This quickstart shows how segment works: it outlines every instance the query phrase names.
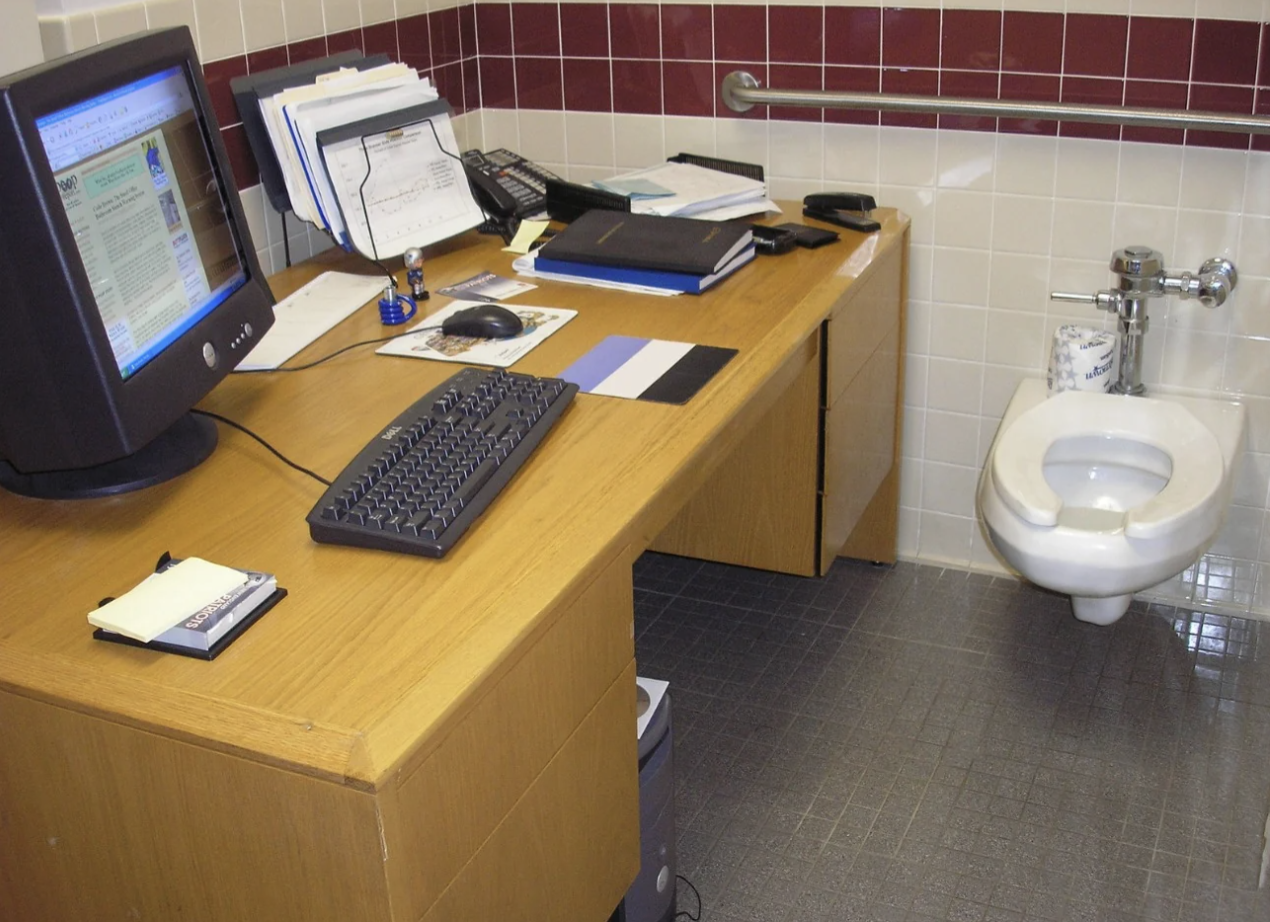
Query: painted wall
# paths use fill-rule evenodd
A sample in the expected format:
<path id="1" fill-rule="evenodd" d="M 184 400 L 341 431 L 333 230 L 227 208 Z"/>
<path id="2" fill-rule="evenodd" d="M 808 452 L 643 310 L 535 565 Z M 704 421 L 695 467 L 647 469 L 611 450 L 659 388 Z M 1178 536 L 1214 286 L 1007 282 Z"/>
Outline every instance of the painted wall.
<path id="1" fill-rule="evenodd" d="M 1145 242 L 1164 252 L 1171 267 L 1193 268 L 1210 255 L 1235 260 L 1242 278 L 1236 297 L 1217 311 L 1171 300 L 1154 305 L 1146 347 L 1146 383 L 1203 394 L 1243 397 L 1252 427 L 1228 525 L 1205 560 L 1155 593 L 1169 600 L 1270 614 L 1270 197 L 1270 162 L 1262 139 L 994 120 L 957 121 L 810 110 L 728 112 L 717 100 L 718 77 L 741 64 L 777 87 L 820 86 L 1270 112 L 1270 2 L 1251 0 L 974 0 L 945 4 L 923 0 L 882 11 L 876 4 L 772 5 L 529 3 L 428 4 L 421 0 L 151 0 L 42 20 L 46 53 L 76 48 L 138 21 L 186 21 L 194 28 L 213 88 L 240 73 L 346 47 L 391 51 L 431 73 L 458 111 L 465 145 L 514 148 L 576 180 L 589 180 L 686 151 L 761 162 L 775 197 L 794 199 L 823 188 L 865 190 L 910 214 L 914 224 L 901 523 L 902 554 L 912 558 L 987 569 L 999 568 L 974 518 L 975 482 L 1002 411 L 1019 379 L 1043 373 L 1049 339 L 1059 322 L 1103 323 L 1096 310 L 1049 302 L 1050 290 L 1092 291 L 1108 285 L 1107 259 L 1117 246 Z M 222 91 L 219 109 L 265 265 L 280 266 L 280 223 L 267 211 Z M 325 240 L 292 224 L 293 255 L 305 256 Z"/>

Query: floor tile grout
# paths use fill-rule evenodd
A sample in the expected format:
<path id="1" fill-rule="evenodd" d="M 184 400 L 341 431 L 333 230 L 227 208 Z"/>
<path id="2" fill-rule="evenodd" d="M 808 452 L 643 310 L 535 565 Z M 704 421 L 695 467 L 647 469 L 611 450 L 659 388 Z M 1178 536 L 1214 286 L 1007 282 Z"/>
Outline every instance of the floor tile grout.
<path id="1" fill-rule="evenodd" d="M 636 647 L 640 673 L 670 680 L 675 717 L 682 873 L 699 881 L 707 922 L 761 922 L 768 919 L 969 920 L 1106 920 L 1110 922 L 1251 922 L 1270 914 L 1270 898 L 1256 887 L 1261 855 L 1260 828 L 1270 800 L 1270 743 L 1270 640 L 1258 622 L 1137 602 L 1120 624 L 1100 629 L 1074 622 L 1060 597 L 1002 579 L 904 562 L 886 570 L 841 560 L 823 580 L 807 580 L 647 554 L 636 565 Z"/>

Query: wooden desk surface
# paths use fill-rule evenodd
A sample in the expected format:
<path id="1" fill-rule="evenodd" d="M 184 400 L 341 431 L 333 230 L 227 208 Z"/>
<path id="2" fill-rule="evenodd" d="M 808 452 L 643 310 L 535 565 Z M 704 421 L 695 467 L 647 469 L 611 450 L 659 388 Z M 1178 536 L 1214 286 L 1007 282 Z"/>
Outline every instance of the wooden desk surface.
<path id="1" fill-rule="evenodd" d="M 547 282 L 514 302 L 575 308 L 580 315 L 515 366 L 516 371 L 557 374 L 609 333 L 619 333 L 739 348 L 740 354 L 690 403 L 682 407 L 580 395 L 536 454 L 454 551 L 441 561 L 312 543 L 304 519 L 323 488 L 283 465 L 246 436 L 222 427 L 216 453 L 199 468 L 166 484 L 116 498 L 46 503 L 0 492 L 0 554 L 4 599 L 0 614 L 0 688 L 319 777 L 373 790 L 393 771 L 419 763 L 463 714 L 484 682 L 502 674 L 545 629 L 552 605 L 579 593 L 596 571 L 628 550 L 641 551 L 775 396 L 766 385 L 807 341 L 843 289 L 870 270 L 870 255 L 899 243 L 908 219 L 885 211 L 883 232 L 868 237 L 844 231 L 841 244 L 771 258 L 761 257 L 702 297 L 657 298 Z M 368 346 L 297 374 L 230 376 L 202 404 L 253 429 L 289 457 L 331 478 L 402 407 L 458 369 L 446 363 L 378 356 Z M 211 663 L 94 641 L 84 617 L 100 598 L 128 590 L 164 552 L 275 572 L 291 595 Z M 442 247 L 425 262 L 431 291 L 488 269 L 512 277 L 511 256 L 473 233 Z M 383 333 L 373 302 L 300 355 L 298 362 Z M 366 262 L 330 252 L 274 280 L 280 296 L 327 267 L 368 271 Z"/>

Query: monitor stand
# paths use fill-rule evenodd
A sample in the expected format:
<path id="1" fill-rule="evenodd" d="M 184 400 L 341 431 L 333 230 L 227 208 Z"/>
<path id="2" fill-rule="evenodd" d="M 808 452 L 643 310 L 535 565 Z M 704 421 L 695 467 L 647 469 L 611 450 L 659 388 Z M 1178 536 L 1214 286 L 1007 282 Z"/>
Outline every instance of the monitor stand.
<path id="1" fill-rule="evenodd" d="M 173 478 L 193 468 L 210 456 L 217 443 L 217 427 L 211 419 L 187 412 L 154 440 L 133 454 L 109 463 L 87 468 L 27 474 L 18 471 L 7 462 L 0 461 L 0 487 L 17 494 L 44 499 L 77 499 L 101 497 L 138 490 Z"/>

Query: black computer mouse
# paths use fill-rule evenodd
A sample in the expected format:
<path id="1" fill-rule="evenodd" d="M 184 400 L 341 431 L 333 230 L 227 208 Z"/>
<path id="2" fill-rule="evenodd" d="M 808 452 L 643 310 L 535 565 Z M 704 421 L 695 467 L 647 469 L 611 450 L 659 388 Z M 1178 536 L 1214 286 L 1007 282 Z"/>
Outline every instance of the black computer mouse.
<path id="1" fill-rule="evenodd" d="M 511 310 L 497 305 L 490 304 L 477 306 L 460 310 L 443 321 L 441 331 L 445 335 L 494 339 L 503 339 L 515 336 L 522 332 L 524 326 L 520 317 Z"/>

